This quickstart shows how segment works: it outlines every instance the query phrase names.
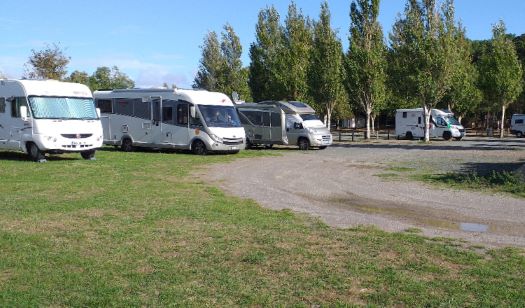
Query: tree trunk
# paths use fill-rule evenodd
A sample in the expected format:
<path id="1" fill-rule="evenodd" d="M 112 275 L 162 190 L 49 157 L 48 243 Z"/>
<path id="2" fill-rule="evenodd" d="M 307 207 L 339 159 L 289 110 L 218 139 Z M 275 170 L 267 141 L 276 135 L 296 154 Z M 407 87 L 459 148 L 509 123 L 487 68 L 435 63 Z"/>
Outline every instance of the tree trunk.
<path id="1" fill-rule="evenodd" d="M 504 131 L 505 123 L 504 125 L 505 115 L 506 107 L 504 104 L 502 107 L 502 111 L 500 127 L 500 138 L 504 138 Z"/>
<path id="2" fill-rule="evenodd" d="M 376 115 L 373 113 L 371 113 L 371 133 L 374 134 L 375 134 L 375 121 Z"/>
<path id="3" fill-rule="evenodd" d="M 331 111 L 328 111 L 327 114 L 327 122 L 326 124 L 329 131 L 331 131 Z"/>
<path id="4" fill-rule="evenodd" d="M 430 130 L 429 132 L 430 124 L 430 115 L 431 109 L 425 104 L 423 108 L 424 114 L 424 140 L 426 143 L 430 142 Z"/>
<path id="5" fill-rule="evenodd" d="M 365 139 L 369 140 L 371 136 L 370 131 L 370 126 L 371 114 L 371 110 L 368 108 L 367 107 L 366 114 L 366 132 Z"/>
<path id="6" fill-rule="evenodd" d="M 458 122 L 461 124 L 463 116 L 459 115 L 461 116 L 458 116 Z M 464 124 L 463 126 L 465 126 Z"/>

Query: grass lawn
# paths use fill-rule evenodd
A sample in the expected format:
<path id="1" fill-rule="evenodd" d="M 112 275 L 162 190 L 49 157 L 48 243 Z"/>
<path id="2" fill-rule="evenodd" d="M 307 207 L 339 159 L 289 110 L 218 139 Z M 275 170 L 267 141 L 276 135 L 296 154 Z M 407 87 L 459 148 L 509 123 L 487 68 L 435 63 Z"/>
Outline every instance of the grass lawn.
<path id="1" fill-rule="evenodd" d="M 492 250 L 447 239 L 426 239 L 413 230 L 402 233 L 386 233 L 375 229 L 359 228 L 342 230 L 330 228 L 316 220 L 289 212 L 263 209 L 252 201 L 227 196 L 216 188 L 194 177 L 192 173 L 208 164 L 230 161 L 238 158 L 266 155 L 276 151 L 246 151 L 236 155 L 216 155 L 204 157 L 175 153 L 118 152 L 108 149 L 97 152 L 97 161 L 83 161 L 79 154 L 58 156 L 43 164 L 33 163 L 16 153 L 0 152 L 0 306 L 165 306 L 169 305 L 220 306 L 242 305 L 301 306 L 362 304 L 408 306 L 525 306 L 525 258 L 523 250 L 509 248 Z"/>

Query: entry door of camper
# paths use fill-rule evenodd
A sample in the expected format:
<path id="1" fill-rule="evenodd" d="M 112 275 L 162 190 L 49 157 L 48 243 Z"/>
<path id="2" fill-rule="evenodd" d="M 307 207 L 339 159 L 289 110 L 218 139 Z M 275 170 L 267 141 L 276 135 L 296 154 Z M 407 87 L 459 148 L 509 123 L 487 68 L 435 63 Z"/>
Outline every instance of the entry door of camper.
<path id="1" fill-rule="evenodd" d="M 4 115 L 5 122 L 4 129 L 7 133 L 7 148 L 16 149 L 21 149 L 21 140 L 24 129 L 30 129 L 29 124 L 24 122 L 21 118 L 20 109 L 21 106 L 27 106 L 27 101 L 25 97 L 15 97 L 6 101 L 6 112 L 2 115 Z"/>
<path id="2" fill-rule="evenodd" d="M 4 148 L 7 147 L 7 143 L 9 132 L 7 122 L 7 118 L 8 114 L 6 112 L 7 107 L 5 98 L 1 97 L 0 98 L 0 148 Z"/>
<path id="3" fill-rule="evenodd" d="M 162 111 L 162 97 L 150 97 L 151 115 L 151 123 L 150 130 L 149 134 L 150 134 L 149 142 L 153 144 L 160 144 L 163 142 L 162 123 L 161 113 Z"/>
<path id="4" fill-rule="evenodd" d="M 271 112 L 270 114 L 271 130 L 270 137 L 273 142 L 284 142 L 283 137 L 283 125 L 282 121 L 281 112 Z"/>

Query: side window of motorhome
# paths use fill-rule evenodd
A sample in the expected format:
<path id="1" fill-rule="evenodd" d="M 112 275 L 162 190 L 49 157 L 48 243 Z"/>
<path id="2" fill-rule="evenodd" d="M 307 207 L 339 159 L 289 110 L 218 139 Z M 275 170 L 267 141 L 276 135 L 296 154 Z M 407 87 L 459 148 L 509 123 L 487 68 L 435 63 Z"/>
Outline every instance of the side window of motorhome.
<path id="1" fill-rule="evenodd" d="M 281 127 L 281 115 L 277 113 L 273 113 L 272 111 L 271 116 L 271 126 L 274 127 Z"/>
<path id="2" fill-rule="evenodd" d="M 136 117 L 143 119 L 149 120 L 151 116 L 151 112 L 149 104 L 147 101 L 143 102 L 142 99 L 133 99 L 133 116 Z"/>
<path id="3" fill-rule="evenodd" d="M 11 116 L 14 118 L 19 118 L 21 117 L 20 112 L 20 106 L 27 106 L 27 101 L 25 97 L 15 97 L 11 102 Z"/>
<path id="4" fill-rule="evenodd" d="M 244 113 L 239 111 L 238 114 L 239 114 L 239 118 L 241 122 L 241 124 L 246 125 L 252 125 L 252 124 L 249 120 Z"/>
<path id="5" fill-rule="evenodd" d="M 418 124 L 421 124 L 422 123 L 421 119 L 422 121 L 421 117 L 418 117 Z"/>
<path id="6" fill-rule="evenodd" d="M 97 101 L 96 99 L 96 104 L 97 108 L 99 108 L 101 113 L 113 113 L 112 102 L 112 100 L 108 99 L 98 99 Z"/>
<path id="7" fill-rule="evenodd" d="M 184 103 L 177 105 L 177 125 L 182 125 L 187 126 L 188 124 L 188 116 L 189 108 L 188 104 Z"/>
<path id="8" fill-rule="evenodd" d="M 403 118 L 407 118 L 407 112 L 403 112 L 402 115 Z"/>
<path id="9" fill-rule="evenodd" d="M 173 124 L 173 106 L 163 106 L 162 109 L 162 122 L 168 124 Z"/>
<path id="10" fill-rule="evenodd" d="M 515 122 L 515 124 L 523 124 L 524 122 L 524 120 L 522 119 L 516 119 Z"/>
<path id="11" fill-rule="evenodd" d="M 271 124 L 270 117 L 270 113 L 268 112 L 264 112 L 263 115 L 263 126 L 268 127 L 270 127 L 270 122 Z"/>
<path id="12" fill-rule="evenodd" d="M 264 125 L 263 124 L 262 112 L 256 111 L 243 111 L 243 113 L 249 120 L 251 122 L 255 125 L 260 126 Z"/>
<path id="13" fill-rule="evenodd" d="M 117 114 L 132 116 L 133 114 L 133 106 L 129 99 L 115 99 L 114 112 Z"/>
<path id="14" fill-rule="evenodd" d="M 5 98 L 1 97 L 0 100 L 0 113 L 5 113 L 5 109 L 6 105 L 5 102 Z"/>

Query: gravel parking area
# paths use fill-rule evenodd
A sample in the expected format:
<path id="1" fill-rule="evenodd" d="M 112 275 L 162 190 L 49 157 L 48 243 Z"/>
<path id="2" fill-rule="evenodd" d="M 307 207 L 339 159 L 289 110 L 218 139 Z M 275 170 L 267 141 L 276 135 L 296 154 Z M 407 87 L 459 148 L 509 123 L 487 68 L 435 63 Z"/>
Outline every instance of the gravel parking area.
<path id="1" fill-rule="evenodd" d="M 331 226 L 344 228 L 360 225 L 373 225 L 388 231 L 399 231 L 418 227 L 424 235 L 451 237 L 491 246 L 525 246 L 525 200 L 505 194 L 493 194 L 486 192 L 443 189 L 403 178 L 390 178 L 384 175 L 398 169 L 424 170 L 428 172 L 441 172 L 459 170 L 472 170 L 481 171 L 496 168 L 511 170 L 525 164 L 525 139 L 508 139 L 468 138 L 459 142 L 434 141 L 429 145 L 414 141 L 399 140 L 335 144 L 327 149 L 302 152 L 290 148 L 283 156 L 238 160 L 227 165 L 216 165 L 207 170 L 205 178 L 232 194 L 253 199 L 263 206 L 277 210 L 288 209 L 317 216 Z"/>

